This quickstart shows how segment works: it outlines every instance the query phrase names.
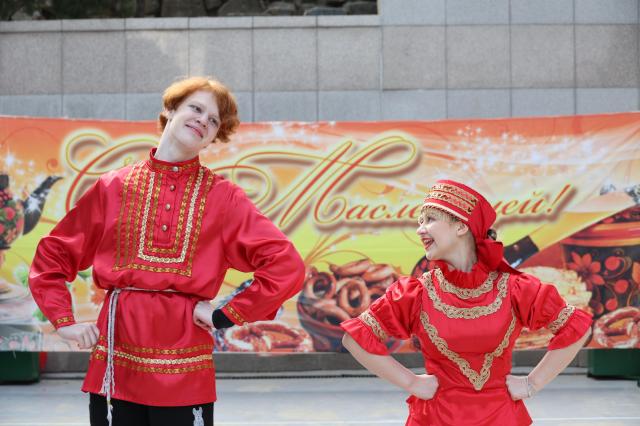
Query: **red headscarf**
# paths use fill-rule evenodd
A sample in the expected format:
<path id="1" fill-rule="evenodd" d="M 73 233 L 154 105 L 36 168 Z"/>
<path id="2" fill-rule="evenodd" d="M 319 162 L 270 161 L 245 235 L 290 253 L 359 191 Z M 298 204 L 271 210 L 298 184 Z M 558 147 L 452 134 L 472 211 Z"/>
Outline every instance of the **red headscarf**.
<path id="1" fill-rule="evenodd" d="M 475 241 L 478 260 L 487 266 L 491 270 L 496 270 L 508 272 L 517 272 L 503 258 L 503 244 L 492 239 L 488 236 L 488 232 L 496 218 L 495 210 L 482 195 L 464 184 L 450 180 L 438 180 L 430 189 L 424 200 L 423 207 L 435 208 L 450 214 L 459 219 L 469 227 Z"/>

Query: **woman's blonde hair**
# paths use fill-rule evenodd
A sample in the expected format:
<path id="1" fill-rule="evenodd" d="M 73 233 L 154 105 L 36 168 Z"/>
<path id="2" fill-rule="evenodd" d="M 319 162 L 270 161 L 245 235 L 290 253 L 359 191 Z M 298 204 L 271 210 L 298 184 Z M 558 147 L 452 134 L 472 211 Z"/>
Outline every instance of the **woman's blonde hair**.
<path id="1" fill-rule="evenodd" d="M 446 221 L 450 223 L 462 222 L 459 218 L 449 213 L 439 209 L 432 207 L 423 207 L 421 211 L 421 215 L 425 213 L 430 214 L 437 219 L 440 220 Z M 487 233 L 487 237 L 493 240 L 497 240 L 497 234 L 496 229 L 490 228 Z M 474 238 L 471 232 L 469 232 L 470 235 Z"/>
<path id="2" fill-rule="evenodd" d="M 169 118 L 166 115 L 168 111 L 175 111 L 186 98 L 195 92 L 200 90 L 209 92 L 213 94 L 219 110 L 220 125 L 217 133 L 216 140 L 224 143 L 229 142 L 230 137 L 236 130 L 240 122 L 238 116 L 237 104 L 235 99 L 228 88 L 217 80 L 204 77 L 190 77 L 178 81 L 170 85 L 165 91 L 163 95 L 163 102 L 164 110 L 159 114 L 158 125 L 162 132 L 165 128 Z"/>
<path id="3" fill-rule="evenodd" d="M 446 221 L 450 223 L 461 222 L 458 218 L 442 210 L 434 207 L 423 207 L 421 211 L 421 215 L 425 214 L 429 214 L 436 218 L 436 219 Z"/>

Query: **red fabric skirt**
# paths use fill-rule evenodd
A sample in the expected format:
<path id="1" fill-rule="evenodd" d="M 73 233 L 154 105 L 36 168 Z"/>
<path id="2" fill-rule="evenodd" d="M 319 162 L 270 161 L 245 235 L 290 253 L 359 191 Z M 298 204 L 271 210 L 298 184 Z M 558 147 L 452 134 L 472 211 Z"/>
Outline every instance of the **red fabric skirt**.
<path id="1" fill-rule="evenodd" d="M 506 387 L 485 389 L 478 392 L 472 389 L 453 388 L 438 390 L 431 400 L 422 400 L 414 396 L 409 397 L 407 401 L 410 413 L 405 426 L 444 425 L 458 425 L 491 426 L 495 425 L 508 426 L 519 426 L 530 425 L 532 421 L 522 400 L 513 402 Z"/>

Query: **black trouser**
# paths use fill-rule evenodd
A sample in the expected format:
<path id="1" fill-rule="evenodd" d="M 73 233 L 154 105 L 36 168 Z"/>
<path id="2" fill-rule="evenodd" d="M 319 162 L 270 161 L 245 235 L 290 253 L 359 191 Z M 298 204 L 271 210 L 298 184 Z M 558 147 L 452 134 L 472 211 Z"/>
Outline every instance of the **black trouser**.
<path id="1" fill-rule="evenodd" d="M 112 398 L 113 414 L 112 426 L 193 426 L 196 416 L 193 411 L 200 412 L 205 426 L 214 426 L 214 402 L 210 403 L 190 406 L 162 407 L 144 405 Z M 89 407 L 91 426 L 108 426 L 106 397 L 91 393 Z"/>

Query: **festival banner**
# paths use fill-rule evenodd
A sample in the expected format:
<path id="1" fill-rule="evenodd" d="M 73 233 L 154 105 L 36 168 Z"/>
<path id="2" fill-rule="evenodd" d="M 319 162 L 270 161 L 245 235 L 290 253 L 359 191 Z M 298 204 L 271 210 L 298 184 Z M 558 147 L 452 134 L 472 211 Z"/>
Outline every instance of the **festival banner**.
<path id="1" fill-rule="evenodd" d="M 419 276 L 430 267 L 415 232 L 422 199 L 431 183 L 443 177 L 465 182 L 485 195 L 497 211 L 497 234 L 506 247 L 505 256 L 511 264 L 554 285 L 568 302 L 593 313 L 596 320 L 588 347 L 640 347 L 640 112 L 605 115 L 426 122 L 280 122 L 243 124 L 229 144 L 214 144 L 201 153 L 202 164 L 242 187 L 251 199 L 294 243 L 307 265 L 307 279 L 301 293 L 284 304 L 276 320 L 215 332 L 215 346 L 218 351 L 310 352 L 341 351 L 339 321 L 358 315 L 400 275 Z M 135 122 L 4 117 L 0 118 L 0 351 L 74 351 L 75 345 L 59 338 L 31 298 L 27 283 L 28 271 L 39 239 L 47 234 L 101 174 L 146 158 L 159 137 L 155 122 Z M 67 286 L 72 296 L 76 321 L 94 321 L 107 293 L 93 284 L 91 270 L 84 270 Z M 251 275 L 229 270 L 215 305 L 225 302 L 250 281 Z M 524 331 L 516 344 L 517 349 L 544 348 L 552 336 L 548 330 Z M 417 351 L 414 341 L 388 341 L 389 348 L 396 352 Z M 358 275 L 361 280 L 340 280 L 344 275 Z"/>

